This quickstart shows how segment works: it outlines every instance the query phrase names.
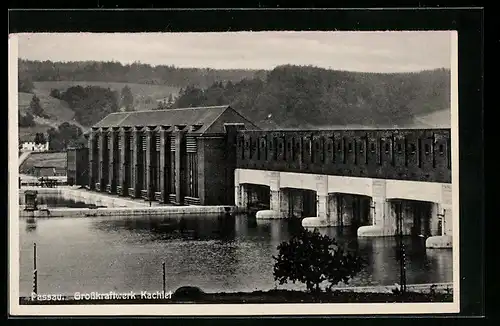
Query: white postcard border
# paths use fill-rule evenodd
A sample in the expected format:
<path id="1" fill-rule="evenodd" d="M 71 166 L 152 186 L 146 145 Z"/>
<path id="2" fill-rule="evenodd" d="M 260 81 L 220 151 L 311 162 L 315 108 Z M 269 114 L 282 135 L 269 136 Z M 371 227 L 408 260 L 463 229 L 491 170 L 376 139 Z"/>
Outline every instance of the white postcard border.
<path id="1" fill-rule="evenodd" d="M 451 124 L 453 211 L 453 303 L 371 303 L 293 304 L 208 304 L 108 305 L 19 305 L 19 219 L 18 164 L 18 89 L 18 38 L 16 34 L 9 34 L 9 137 L 8 141 L 9 149 L 8 175 L 9 191 L 8 219 L 9 233 L 9 311 L 11 315 L 22 316 L 70 316 L 74 315 L 83 316 L 101 315 L 122 316 L 252 316 L 303 315 L 344 315 L 417 314 L 452 313 L 459 312 L 459 216 L 459 165 L 458 142 L 458 35 L 457 31 L 450 31 L 451 45 Z"/>

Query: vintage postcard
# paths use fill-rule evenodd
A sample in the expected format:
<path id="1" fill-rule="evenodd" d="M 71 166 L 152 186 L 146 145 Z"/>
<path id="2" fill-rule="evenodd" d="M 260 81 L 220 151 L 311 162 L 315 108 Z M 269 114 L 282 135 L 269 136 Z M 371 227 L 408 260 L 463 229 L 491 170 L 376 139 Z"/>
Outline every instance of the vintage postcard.
<path id="1" fill-rule="evenodd" d="M 327 315 L 452 313 L 459 311 L 459 267 L 457 37 L 456 31 L 379 31 L 363 32 L 270 31 L 264 32 L 148 33 L 22 33 L 9 35 L 9 279 L 11 315 L 165 315 L 169 316 L 266 315 Z"/>

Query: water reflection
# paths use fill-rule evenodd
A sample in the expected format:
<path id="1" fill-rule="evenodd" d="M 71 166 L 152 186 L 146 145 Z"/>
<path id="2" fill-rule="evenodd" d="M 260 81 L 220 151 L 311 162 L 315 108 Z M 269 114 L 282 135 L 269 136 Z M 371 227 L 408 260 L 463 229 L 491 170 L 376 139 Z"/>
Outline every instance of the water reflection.
<path id="1" fill-rule="evenodd" d="M 39 249 L 39 291 L 70 293 L 77 291 L 102 291 L 159 290 L 162 285 L 162 261 L 167 265 L 167 287 L 174 289 L 184 285 L 198 286 L 207 291 L 244 291 L 273 289 L 275 285 L 272 273 L 276 248 L 280 242 L 287 240 L 301 229 L 300 220 L 259 220 L 244 215 L 232 216 L 219 216 L 139 217 L 67 218 L 35 220 L 20 219 L 20 287 L 21 293 L 28 294 L 31 287 L 31 252 L 34 241 Z M 396 241 L 393 237 L 357 238 L 355 229 L 347 227 L 320 228 L 320 233 L 331 236 L 348 249 L 359 253 L 366 262 L 365 269 L 349 283 L 355 285 L 392 284 L 399 281 L 399 266 L 396 260 Z M 451 282 L 452 278 L 452 259 L 451 250 L 425 250 L 425 239 L 420 238 L 404 237 L 407 248 L 407 283 Z M 285 286 L 285 288 L 305 289 L 302 284 Z"/>
<path id="2" fill-rule="evenodd" d="M 99 231 L 110 233 L 124 233 L 125 237 L 136 240 L 138 234 L 141 241 L 158 241 L 173 240 L 196 241 L 216 240 L 229 242 L 235 239 L 235 217 L 218 216 L 202 217 L 193 216 L 171 217 L 154 216 L 146 217 L 137 217 L 125 217 L 113 219 L 97 219 L 92 222 L 92 227 Z"/>
<path id="3" fill-rule="evenodd" d="M 63 198 L 45 194 L 37 194 L 37 205 L 46 205 L 50 208 L 62 207 L 79 208 L 84 208 L 96 205 L 87 204 L 81 201 L 77 201 L 69 199 L 65 199 Z M 25 198 L 23 196 L 19 196 L 19 204 L 24 206 L 25 202 Z"/>

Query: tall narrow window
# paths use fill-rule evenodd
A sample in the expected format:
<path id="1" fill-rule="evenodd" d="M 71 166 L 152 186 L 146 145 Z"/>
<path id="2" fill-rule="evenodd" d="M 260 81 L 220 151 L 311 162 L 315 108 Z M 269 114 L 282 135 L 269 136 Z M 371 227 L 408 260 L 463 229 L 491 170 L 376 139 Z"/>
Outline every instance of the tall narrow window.
<path id="1" fill-rule="evenodd" d="M 329 143 L 329 151 L 330 151 L 332 156 L 331 159 L 331 163 L 335 163 L 336 159 L 335 146 L 335 139 L 333 135 Z"/>
<path id="2" fill-rule="evenodd" d="M 357 151 L 355 149 L 354 151 L 354 164 L 357 165 L 358 163 L 358 155 Z M 357 145 L 358 147 L 357 141 L 355 138 L 353 141 L 354 144 L 354 148 L 356 149 Z"/>
<path id="3" fill-rule="evenodd" d="M 378 164 L 381 165 L 382 165 L 383 152 L 382 154 L 383 147 L 382 149 L 383 142 L 382 138 L 379 138 L 378 140 L 379 146 L 378 155 L 379 153 L 378 158 Z"/>
<path id="4" fill-rule="evenodd" d="M 294 149 L 293 142 L 294 144 L 293 137 L 291 138 L 289 138 L 287 144 L 287 150 L 288 154 L 287 156 L 288 160 L 293 162 L 294 158 L 295 158 L 294 153 Z"/>
<path id="5" fill-rule="evenodd" d="M 290 149 L 289 145 L 289 141 L 287 140 L 286 136 L 283 136 L 284 151 L 283 156 L 284 161 L 288 161 L 286 160 L 289 159 L 290 154 L 289 153 Z"/>
<path id="6" fill-rule="evenodd" d="M 261 139 L 257 139 L 256 143 L 257 145 L 257 160 L 260 160 L 261 158 L 261 141 L 262 143 Z"/>
<path id="7" fill-rule="evenodd" d="M 310 163 L 314 163 L 314 158 L 313 141 L 313 135 L 310 135 L 307 140 L 308 147 L 308 151 L 309 159 Z"/>
<path id="8" fill-rule="evenodd" d="M 198 172 L 197 174 L 198 168 L 197 147 L 196 138 L 192 137 L 188 137 L 186 140 L 187 161 L 188 171 L 187 179 L 188 185 L 187 194 L 189 197 L 198 198 Z"/>
<path id="9" fill-rule="evenodd" d="M 420 138 L 418 138 L 417 145 L 417 151 L 416 149 L 417 157 L 417 163 L 419 168 L 423 167 L 422 166 L 421 151 L 422 145 L 421 141 L 422 142 Z"/>
<path id="10" fill-rule="evenodd" d="M 299 162 L 301 161 L 301 151 L 300 142 L 300 138 L 299 138 L 294 142 L 295 146 L 294 153 L 295 154 L 294 159 Z"/>
<path id="11" fill-rule="evenodd" d="M 107 140 L 108 158 L 108 164 L 107 168 L 109 172 L 108 173 L 108 178 L 114 176 L 113 174 L 114 170 L 113 161 L 113 154 L 114 156 L 113 149 L 114 151 L 113 145 L 113 141 L 112 132 L 110 132 Z M 112 180 L 108 180 L 110 185 Z"/>
<path id="12" fill-rule="evenodd" d="M 404 141 L 404 150 L 403 154 L 404 156 L 404 161 L 405 167 L 408 166 L 408 153 L 407 155 L 408 148 L 407 139 L 405 136 Z"/>
<path id="13" fill-rule="evenodd" d="M 394 147 L 395 142 L 394 138 L 391 138 L 391 150 L 392 148 L 391 155 L 391 162 L 392 166 L 395 166 L 395 152 L 394 154 L 395 145 Z"/>
<path id="14" fill-rule="evenodd" d="M 129 182 L 128 187 L 133 187 L 133 185 L 131 183 L 133 172 L 134 167 L 133 156 L 133 137 L 129 136 L 128 139 L 128 148 L 129 156 L 127 161 L 128 163 L 127 167 L 128 169 L 128 179 L 127 181 Z"/>
<path id="15" fill-rule="evenodd" d="M 368 155 L 367 151 L 368 145 L 368 138 L 364 138 L 364 140 L 362 144 L 365 154 L 364 152 L 364 163 L 367 164 L 368 164 Z"/>
<path id="16" fill-rule="evenodd" d="M 146 136 L 142 136 L 142 151 L 141 155 L 142 175 L 142 188 L 140 189 L 147 190 L 147 178 L 148 180 L 147 172 L 149 167 L 147 165 L 147 141 Z"/>
<path id="17" fill-rule="evenodd" d="M 245 155 L 244 142 L 244 138 L 242 135 L 239 139 L 239 148 L 242 161 L 243 160 L 245 159 Z"/>
<path id="18" fill-rule="evenodd" d="M 343 164 L 346 164 L 347 159 L 346 150 L 346 141 L 345 136 L 342 140 L 342 158 Z"/>
<path id="19" fill-rule="evenodd" d="M 321 163 L 324 163 L 325 161 L 325 141 L 324 137 L 321 137 L 320 140 L 320 159 Z"/>
<path id="20" fill-rule="evenodd" d="M 161 189 L 160 184 L 161 186 L 161 174 L 164 172 L 159 168 L 161 168 L 160 157 L 161 159 L 160 151 L 161 143 L 159 135 L 156 136 L 155 149 L 155 153 L 156 151 L 155 158 L 155 170 L 154 168 L 155 174 L 155 191 L 159 192 Z"/>
<path id="21" fill-rule="evenodd" d="M 274 136 L 273 139 L 273 160 L 277 160 L 278 158 L 278 140 L 276 136 Z"/>
<path id="22" fill-rule="evenodd" d="M 114 168 L 114 176 L 116 185 L 118 185 L 121 160 L 122 144 L 122 136 L 123 135 L 119 134 L 115 137 L 114 156 L 115 158 L 114 163 L 115 161 Z"/>
<path id="23" fill-rule="evenodd" d="M 171 139 L 170 150 L 171 148 L 170 155 L 170 164 L 171 168 L 170 179 L 170 183 L 171 193 L 176 193 L 176 163 L 175 142 L 175 137 L 173 136 L 169 139 Z"/>

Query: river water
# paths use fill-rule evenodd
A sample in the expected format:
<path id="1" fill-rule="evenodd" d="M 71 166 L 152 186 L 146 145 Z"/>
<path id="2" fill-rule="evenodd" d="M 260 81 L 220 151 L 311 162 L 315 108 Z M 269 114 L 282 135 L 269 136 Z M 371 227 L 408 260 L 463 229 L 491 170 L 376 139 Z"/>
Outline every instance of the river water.
<path id="1" fill-rule="evenodd" d="M 25 296 L 31 294 L 33 275 L 33 243 L 37 244 L 38 293 L 58 293 L 72 295 L 76 292 L 101 292 L 156 291 L 162 289 L 162 262 L 166 263 L 167 290 L 174 290 L 184 285 L 197 286 L 207 292 L 228 292 L 266 290 L 276 288 L 305 289 L 304 284 L 278 285 L 273 280 L 273 256 L 279 243 L 287 240 L 301 228 L 299 220 L 275 220 L 263 221 L 244 215 L 232 217 L 223 216 L 147 217 L 112 217 L 20 219 L 20 295 Z M 355 229 L 331 227 L 320 231 L 334 237 L 347 248 L 358 251 L 367 263 L 365 268 L 348 285 L 391 285 L 399 281 L 399 264 L 396 258 L 396 241 L 393 237 L 357 238 Z M 406 237 L 407 253 L 407 284 L 452 282 L 452 249 L 425 249 L 425 239 Z M 62 206 L 49 200 L 49 206 Z"/>

